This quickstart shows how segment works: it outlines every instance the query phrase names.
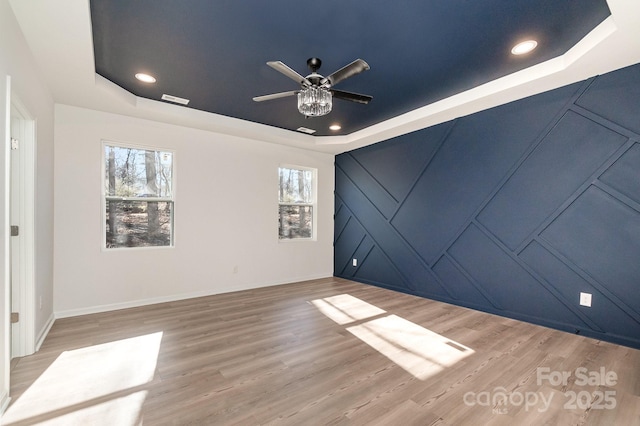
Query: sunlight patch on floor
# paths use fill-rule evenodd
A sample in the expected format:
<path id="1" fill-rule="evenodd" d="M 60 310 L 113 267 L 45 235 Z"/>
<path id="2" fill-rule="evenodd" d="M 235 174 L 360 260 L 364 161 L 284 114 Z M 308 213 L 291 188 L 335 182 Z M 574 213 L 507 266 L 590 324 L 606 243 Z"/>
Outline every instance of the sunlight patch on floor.
<path id="1" fill-rule="evenodd" d="M 136 425 L 140 423 L 140 412 L 147 393 L 143 386 L 153 380 L 163 332 L 151 334 L 63 352 L 31 386 L 9 408 L 1 420 L 6 425 L 18 422 L 33 424 L 39 422 L 50 424 L 78 425 L 93 424 L 97 421 L 101 424 Z"/>
<path id="2" fill-rule="evenodd" d="M 341 325 L 368 318 L 386 313 L 386 311 L 348 294 L 343 294 L 321 299 L 317 299 L 310 302 L 319 309 L 324 315 Z"/>
<path id="3" fill-rule="evenodd" d="M 424 380 L 442 371 L 447 367 L 451 366 L 472 354 L 474 351 L 443 336 L 396 315 L 390 315 L 355 326 L 347 327 L 348 331 L 372 347 L 418 379 Z"/>
<path id="4" fill-rule="evenodd" d="M 319 311 L 337 323 L 346 326 L 346 330 L 379 352 L 400 367 L 420 380 L 425 380 L 462 360 L 475 352 L 472 349 L 454 341 L 394 314 L 382 316 L 386 311 L 348 294 L 344 294 L 310 301 Z"/>

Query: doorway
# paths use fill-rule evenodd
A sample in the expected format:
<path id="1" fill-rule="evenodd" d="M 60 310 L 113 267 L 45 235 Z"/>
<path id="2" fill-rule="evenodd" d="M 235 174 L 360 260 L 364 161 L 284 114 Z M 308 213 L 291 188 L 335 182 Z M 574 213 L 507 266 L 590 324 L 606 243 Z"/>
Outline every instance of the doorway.
<path id="1" fill-rule="evenodd" d="M 11 239 L 10 243 L 11 301 L 12 322 L 11 327 L 11 358 L 29 355 L 35 351 L 35 311 L 34 256 L 35 243 L 34 235 L 35 221 L 34 213 L 35 181 L 35 122 L 21 102 L 12 95 L 10 115 L 11 121 L 10 198 L 10 211 Z"/>

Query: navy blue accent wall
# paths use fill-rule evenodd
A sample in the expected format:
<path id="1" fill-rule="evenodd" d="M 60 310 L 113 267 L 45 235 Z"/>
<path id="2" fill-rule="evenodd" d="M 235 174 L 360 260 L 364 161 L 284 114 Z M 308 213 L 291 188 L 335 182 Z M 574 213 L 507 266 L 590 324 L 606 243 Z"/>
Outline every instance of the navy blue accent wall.
<path id="1" fill-rule="evenodd" d="M 630 346 L 640 348 L 640 64 L 584 81 L 336 156 L 334 275 Z M 592 308 L 579 306 L 579 292 L 593 293 Z"/>

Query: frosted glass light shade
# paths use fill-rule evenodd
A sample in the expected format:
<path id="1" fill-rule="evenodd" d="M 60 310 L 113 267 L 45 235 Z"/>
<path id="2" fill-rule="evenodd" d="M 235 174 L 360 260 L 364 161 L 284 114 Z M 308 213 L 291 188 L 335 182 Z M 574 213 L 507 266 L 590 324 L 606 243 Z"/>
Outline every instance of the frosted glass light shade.
<path id="1" fill-rule="evenodd" d="M 328 114 L 332 108 L 332 94 L 327 88 L 311 86 L 303 89 L 298 93 L 298 108 L 300 113 L 306 116 L 320 116 Z"/>

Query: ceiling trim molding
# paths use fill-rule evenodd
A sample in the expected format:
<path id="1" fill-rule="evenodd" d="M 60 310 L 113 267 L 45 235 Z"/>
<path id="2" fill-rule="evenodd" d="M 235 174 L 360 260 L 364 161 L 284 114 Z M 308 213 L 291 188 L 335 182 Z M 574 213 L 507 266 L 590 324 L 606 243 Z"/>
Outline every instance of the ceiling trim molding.
<path id="1" fill-rule="evenodd" d="M 312 136 L 292 131 L 138 97 L 96 74 L 93 54 L 89 0 L 68 0 L 62 9 L 55 2 L 41 1 L 8 0 L 56 103 L 64 104 L 206 130 L 219 133 L 336 154 L 368 145 L 552 89 L 640 62 L 640 3 L 627 0 L 607 0 L 611 15 L 564 55 L 422 107 L 348 135 L 338 136 Z"/>

